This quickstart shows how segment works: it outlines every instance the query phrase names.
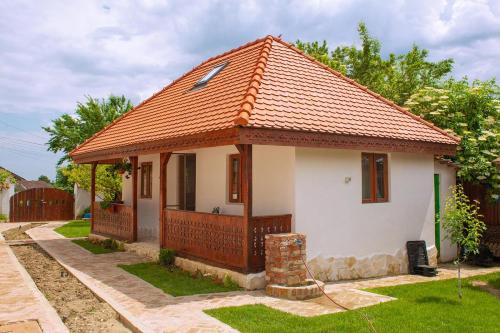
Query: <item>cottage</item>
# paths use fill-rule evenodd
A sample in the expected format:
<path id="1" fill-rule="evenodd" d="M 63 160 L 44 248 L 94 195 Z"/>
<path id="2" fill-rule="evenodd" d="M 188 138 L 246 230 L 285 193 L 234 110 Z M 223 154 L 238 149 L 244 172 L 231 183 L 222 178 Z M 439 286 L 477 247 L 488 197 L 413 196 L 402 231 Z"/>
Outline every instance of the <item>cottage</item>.
<path id="1" fill-rule="evenodd" d="M 290 231 L 303 233 L 307 236 L 308 260 L 316 276 L 328 280 L 357 278 L 406 272 L 405 242 L 409 240 L 426 240 L 430 257 L 435 261 L 441 241 L 439 224 L 435 224 L 436 207 L 444 200 L 448 186 L 454 183 L 454 169 L 435 160 L 437 156 L 454 154 L 458 140 L 453 136 L 305 55 L 298 49 L 276 37 L 268 36 L 207 60 L 137 106 L 75 149 L 70 155 L 76 163 L 91 163 L 95 179 L 95 165 L 128 161 L 132 164 L 131 176 L 123 179 L 123 203 L 106 210 L 92 202 L 92 233 L 128 240 L 153 243 L 157 247 L 173 248 L 184 258 L 245 273 L 260 272 L 264 267 L 264 234 Z M 450 247 L 441 246 L 441 255 L 452 256 Z"/>

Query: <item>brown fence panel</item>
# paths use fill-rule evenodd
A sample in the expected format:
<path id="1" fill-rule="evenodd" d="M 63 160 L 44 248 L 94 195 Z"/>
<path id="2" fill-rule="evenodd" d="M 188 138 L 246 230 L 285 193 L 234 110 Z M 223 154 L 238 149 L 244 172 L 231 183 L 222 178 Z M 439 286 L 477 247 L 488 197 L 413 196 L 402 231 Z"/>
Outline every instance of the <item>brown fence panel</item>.
<path id="1" fill-rule="evenodd" d="M 99 203 L 95 203 L 94 208 L 94 221 L 93 232 L 99 234 L 126 241 L 133 241 L 133 211 L 132 207 L 120 204 L 114 204 L 109 208 L 104 209 L 100 207 Z"/>
<path id="2" fill-rule="evenodd" d="M 176 250 L 179 255 L 203 260 L 230 268 L 241 269 L 245 268 L 245 261 L 243 257 L 243 216 L 223 215 L 188 211 L 165 209 L 163 214 L 163 221 L 162 225 L 164 238 L 163 243 L 168 248 Z"/>
<path id="3" fill-rule="evenodd" d="M 10 209 L 9 218 L 10 222 L 27 222 L 46 221 L 69 220 L 73 219 L 74 209 L 74 199 L 72 195 L 65 191 L 52 188 L 36 188 L 19 192 L 13 195 L 10 199 Z"/>
<path id="4" fill-rule="evenodd" d="M 472 200 L 477 200 L 480 204 L 480 213 L 483 217 L 484 222 L 489 226 L 494 225 L 500 225 L 500 201 L 493 202 L 487 198 L 487 192 L 485 187 L 481 185 L 469 183 L 464 183 L 463 185 L 465 194 Z"/>
<path id="5" fill-rule="evenodd" d="M 255 272 L 263 271 L 265 268 L 265 235 L 268 234 L 287 233 L 291 232 L 291 214 L 286 215 L 266 216 L 256 216 L 251 218 L 250 223 L 250 240 L 251 240 L 249 252 L 249 259 L 250 271 Z"/>

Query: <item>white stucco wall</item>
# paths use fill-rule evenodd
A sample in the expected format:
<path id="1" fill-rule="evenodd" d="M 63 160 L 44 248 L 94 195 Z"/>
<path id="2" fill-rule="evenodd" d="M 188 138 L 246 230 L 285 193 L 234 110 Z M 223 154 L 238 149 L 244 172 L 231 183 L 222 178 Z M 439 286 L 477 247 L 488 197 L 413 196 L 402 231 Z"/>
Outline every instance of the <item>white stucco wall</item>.
<path id="1" fill-rule="evenodd" d="M 441 214 L 445 213 L 444 212 L 446 200 L 450 193 L 450 186 L 456 185 L 456 168 L 448 166 L 437 161 L 435 161 L 434 166 L 434 173 L 440 175 L 440 200 Z M 451 244 L 451 243 L 446 237 L 446 233 L 443 229 L 441 220 L 441 229 L 440 236 L 441 234 L 440 262 L 447 262 L 451 261 L 455 258 L 456 254 L 456 246 Z"/>
<path id="2" fill-rule="evenodd" d="M 5 214 L 8 218 L 10 209 L 10 205 L 9 201 L 11 196 L 14 195 L 15 191 L 15 186 L 13 185 L 8 188 L 1 191 L 0 192 L 0 214 Z"/>
<path id="3" fill-rule="evenodd" d="M 389 202 L 362 204 L 361 165 L 361 151 L 297 148 L 295 168 L 295 231 L 307 234 L 307 254 L 309 260 L 319 256 L 325 258 L 353 256 L 359 258 L 382 254 L 392 255 L 405 248 L 406 241 L 424 239 L 429 247 L 434 246 L 434 223 L 433 180 L 434 164 L 432 155 L 395 153 L 389 154 Z M 345 182 L 345 177 L 351 177 L 351 182 Z"/>
<path id="4" fill-rule="evenodd" d="M 90 198 L 91 196 L 89 192 L 81 188 L 76 184 L 74 186 L 74 213 L 75 219 L 78 215 L 82 214 L 85 209 L 91 205 L 91 201 Z"/>
<path id="5" fill-rule="evenodd" d="M 259 146 L 254 146 L 253 155 L 253 215 L 285 214 L 292 213 L 294 201 L 294 167 L 295 151 L 293 147 Z M 228 202 L 228 187 L 227 178 L 228 156 L 239 151 L 233 146 L 224 146 L 220 147 L 208 148 L 185 151 L 178 153 L 196 153 L 196 211 L 203 212 L 211 212 L 214 207 L 220 207 L 222 214 L 242 215 L 243 204 Z M 152 181 L 152 199 L 144 199 L 138 198 L 138 237 L 140 241 L 157 240 L 159 221 L 159 154 L 139 156 L 139 167 L 142 162 L 153 162 Z M 167 166 L 167 205 L 172 208 L 179 203 L 178 196 L 178 155 L 174 154 L 170 159 Z M 132 205 L 132 179 L 124 176 L 122 199 L 126 205 Z M 139 169 L 138 184 L 138 192 L 140 192 L 141 181 Z"/>

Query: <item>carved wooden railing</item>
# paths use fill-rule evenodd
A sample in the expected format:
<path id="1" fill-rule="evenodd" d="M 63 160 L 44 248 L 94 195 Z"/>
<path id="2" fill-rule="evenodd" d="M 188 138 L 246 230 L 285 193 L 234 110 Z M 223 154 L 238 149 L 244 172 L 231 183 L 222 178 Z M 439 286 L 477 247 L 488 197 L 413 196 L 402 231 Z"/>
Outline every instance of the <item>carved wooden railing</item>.
<path id="1" fill-rule="evenodd" d="M 163 243 L 165 247 L 175 249 L 180 255 L 202 259 L 232 268 L 244 268 L 245 262 L 243 255 L 243 216 L 223 215 L 188 211 L 165 209 L 163 215 Z"/>
<path id="2" fill-rule="evenodd" d="M 291 232 L 291 214 L 285 214 L 287 215 L 264 216 L 256 216 L 251 218 L 249 231 L 250 235 L 249 261 L 250 271 L 255 272 L 263 271 L 265 268 L 265 235 L 268 234 L 287 233 Z"/>
<path id="3" fill-rule="evenodd" d="M 291 228 L 291 215 L 252 217 L 249 223 L 249 244 L 243 237 L 243 225 L 244 221 L 243 216 L 223 215 L 179 210 L 165 209 L 163 213 L 162 233 L 164 246 L 176 250 L 179 255 L 203 260 L 216 265 L 238 270 L 256 272 L 264 270 L 265 262 L 265 256 L 264 239 L 266 234 L 290 232 Z M 246 258 L 243 257 L 243 249 L 245 245 L 249 247 L 248 268 Z"/>
<path id="4" fill-rule="evenodd" d="M 120 240 L 133 241 L 133 208 L 122 204 L 114 204 L 109 208 L 104 209 L 100 207 L 99 203 L 95 203 L 94 210 L 93 232 L 99 234 Z"/>

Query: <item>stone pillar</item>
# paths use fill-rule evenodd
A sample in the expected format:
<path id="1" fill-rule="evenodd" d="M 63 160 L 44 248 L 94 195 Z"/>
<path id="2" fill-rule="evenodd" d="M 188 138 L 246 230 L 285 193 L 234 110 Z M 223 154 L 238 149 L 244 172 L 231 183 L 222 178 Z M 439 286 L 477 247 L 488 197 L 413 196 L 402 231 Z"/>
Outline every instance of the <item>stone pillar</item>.
<path id="1" fill-rule="evenodd" d="M 265 237 L 265 247 L 266 259 L 265 263 L 266 277 L 267 284 L 275 284 L 289 286 L 296 286 L 305 283 L 307 275 L 305 266 L 301 258 L 306 262 L 306 238 L 304 234 L 288 233 L 284 234 L 267 234 Z"/>

